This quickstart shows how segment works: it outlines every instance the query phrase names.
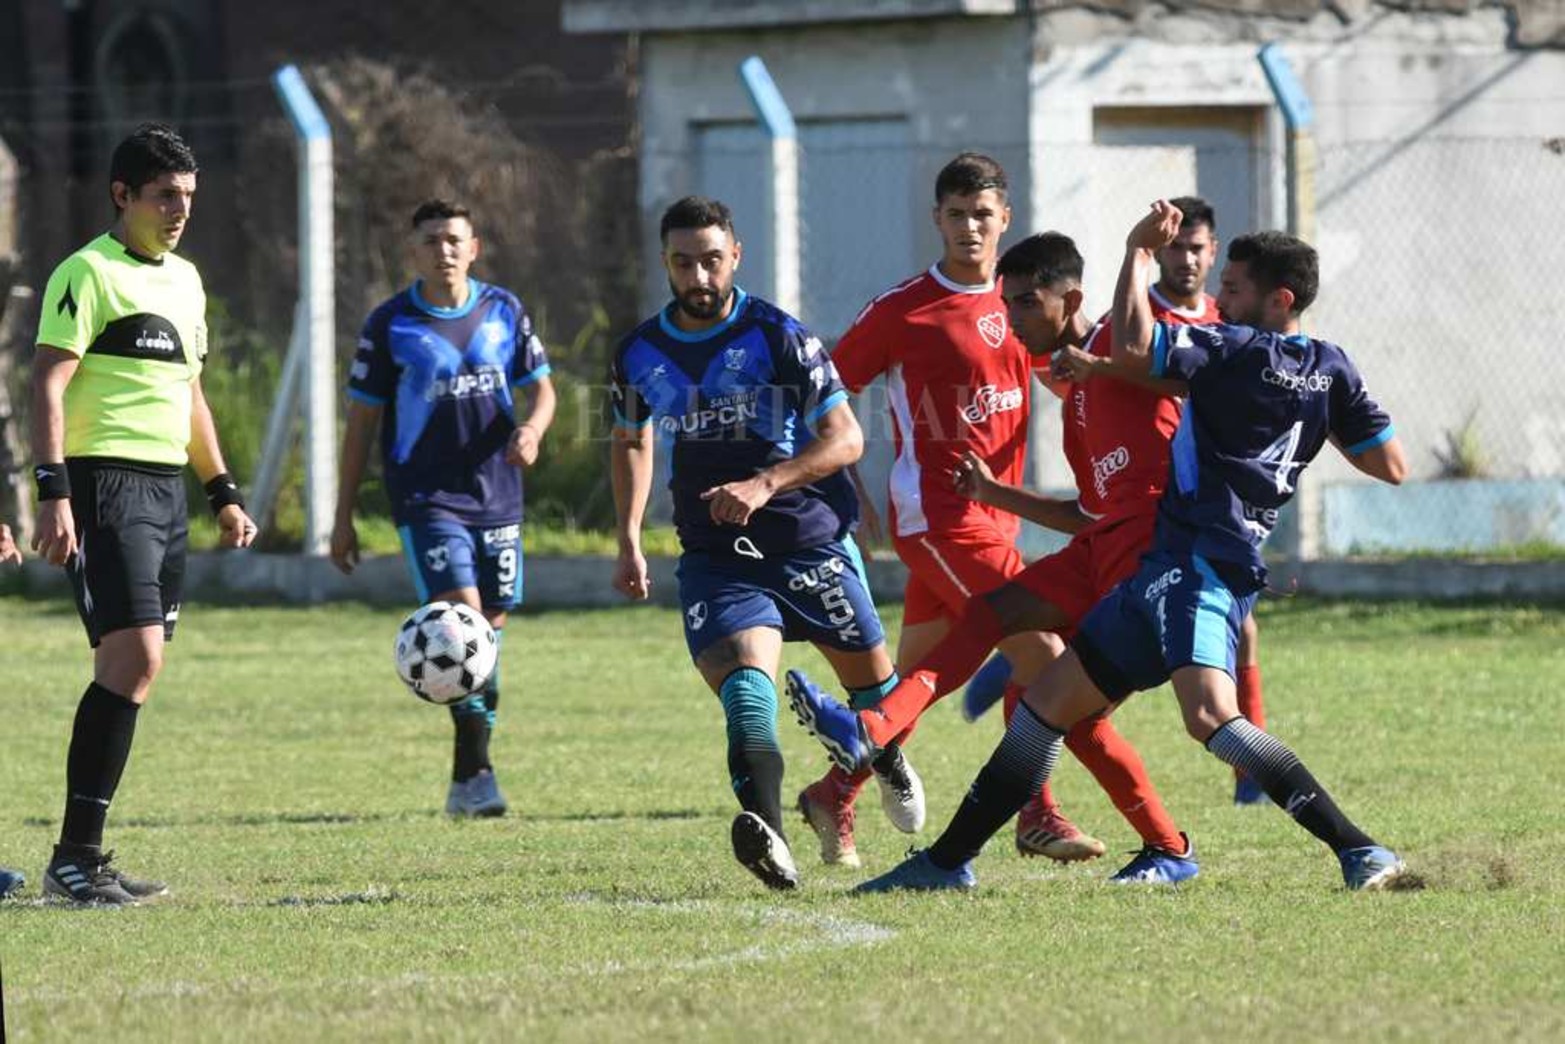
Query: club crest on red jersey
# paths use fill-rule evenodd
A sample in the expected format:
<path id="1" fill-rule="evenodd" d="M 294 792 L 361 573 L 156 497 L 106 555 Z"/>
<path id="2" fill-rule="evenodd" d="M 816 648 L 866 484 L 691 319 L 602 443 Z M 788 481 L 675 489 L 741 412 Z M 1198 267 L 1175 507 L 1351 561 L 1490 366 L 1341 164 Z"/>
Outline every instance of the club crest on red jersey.
<path id="1" fill-rule="evenodd" d="M 1005 341 L 1008 332 L 1005 313 L 1001 310 L 981 315 L 977 321 L 977 329 L 984 341 L 993 349 L 999 349 Z"/>

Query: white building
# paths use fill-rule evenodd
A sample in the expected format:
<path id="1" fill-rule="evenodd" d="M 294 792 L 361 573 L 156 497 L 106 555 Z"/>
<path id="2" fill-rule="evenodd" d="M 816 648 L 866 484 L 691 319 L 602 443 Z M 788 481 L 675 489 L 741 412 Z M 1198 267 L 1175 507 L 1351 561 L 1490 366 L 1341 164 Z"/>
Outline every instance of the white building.
<path id="1" fill-rule="evenodd" d="M 1262 43 L 1277 42 L 1314 106 L 1313 238 L 1322 253 L 1323 289 L 1308 327 L 1349 347 L 1377 395 L 1393 412 L 1419 479 L 1441 474 L 1440 452 L 1472 416 L 1465 463 L 1517 485 L 1462 486 L 1454 503 L 1482 509 L 1459 523 L 1477 542 L 1565 541 L 1565 381 L 1554 332 L 1565 327 L 1565 242 L 1552 228 L 1565 181 L 1565 54 L 1565 4 L 1419 0 L 1383 6 L 1366 0 L 1211 0 L 1198 4 L 1100 0 L 1088 6 L 1041 0 L 565 0 L 566 29 L 640 33 L 641 192 L 649 311 L 667 295 L 656 260 L 656 219 L 667 204 L 690 191 L 716 195 L 734 206 L 746 248 L 745 285 L 769 293 L 764 137 L 735 69 L 749 54 L 763 57 L 800 126 L 803 319 L 833 337 L 875 292 L 931 263 L 939 247 L 929 216 L 935 172 L 956 152 L 972 147 L 1003 161 L 1013 180 L 1014 236 L 1053 227 L 1074 235 L 1088 260 L 1089 308 L 1106 308 L 1125 230 L 1151 198 L 1197 192 L 1217 205 L 1221 235 L 1287 224 L 1286 124 L 1256 54 Z M 1352 516 L 1382 509 L 1338 500 L 1334 551 L 1362 542 Z M 1038 452 L 1033 476 L 1044 485 L 1070 485 L 1058 452 Z M 1417 497 L 1401 496 L 1413 525 L 1456 516 Z M 1325 486 L 1355 477 L 1335 459 L 1312 471 Z M 1052 409 L 1040 409 L 1039 440 L 1053 446 Z"/>

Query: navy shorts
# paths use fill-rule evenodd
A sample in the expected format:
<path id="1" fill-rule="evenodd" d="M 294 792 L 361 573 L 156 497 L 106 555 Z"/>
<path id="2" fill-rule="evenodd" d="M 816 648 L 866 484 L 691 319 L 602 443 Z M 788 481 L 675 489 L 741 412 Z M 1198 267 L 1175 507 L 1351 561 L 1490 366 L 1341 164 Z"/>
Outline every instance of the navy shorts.
<path id="1" fill-rule="evenodd" d="M 762 558 L 687 550 L 681 557 L 677 572 L 686 641 L 692 660 L 720 639 L 751 628 L 770 627 L 781 631 L 786 641 L 805 641 L 845 651 L 866 651 L 884 642 L 884 631 L 872 601 L 857 548 L 849 537 L 820 547 Z"/>
<path id="2" fill-rule="evenodd" d="M 468 526 L 455 521 L 438 519 L 418 522 L 398 527 L 404 551 L 420 602 L 428 602 L 433 595 L 461 588 L 477 588 L 480 604 L 486 609 L 505 612 L 521 604 L 523 592 L 523 560 L 520 523 L 486 527 Z"/>
<path id="3" fill-rule="evenodd" d="M 186 563 L 188 528 L 185 486 L 181 469 L 80 457 L 66 461 L 72 488 L 71 504 L 79 550 L 66 564 L 78 611 L 92 646 L 97 648 L 103 636 L 119 630 L 162 624 L 165 641 L 172 640 L 178 618 Z"/>
<path id="4" fill-rule="evenodd" d="M 1137 573 L 1111 590 L 1085 617 L 1072 644 L 1094 684 L 1110 699 L 1119 702 L 1133 692 L 1154 688 L 1167 680 L 1175 670 L 1192 665 L 1212 667 L 1234 675 L 1236 651 L 1243 622 L 1254 606 L 1261 585 L 1236 576 L 1226 579 L 1203 557 L 1150 552 L 1143 557 Z"/>

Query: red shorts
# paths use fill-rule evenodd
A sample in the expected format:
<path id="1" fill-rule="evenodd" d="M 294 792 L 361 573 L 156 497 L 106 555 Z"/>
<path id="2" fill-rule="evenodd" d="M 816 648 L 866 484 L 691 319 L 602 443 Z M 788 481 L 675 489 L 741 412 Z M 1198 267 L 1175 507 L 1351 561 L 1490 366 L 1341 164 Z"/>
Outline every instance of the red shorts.
<path id="1" fill-rule="evenodd" d="M 895 539 L 893 546 L 910 571 L 904 593 L 903 626 L 907 627 L 943 618 L 955 619 L 960 616 L 970 598 L 996 589 L 1023 571 L 1025 562 L 1013 542 L 998 530 L 972 529 L 938 535 L 929 532 Z"/>
<path id="2" fill-rule="evenodd" d="M 1133 575 L 1141 557 L 1151 545 L 1156 523 L 1156 511 L 1149 511 L 1093 524 L 1077 534 L 1064 549 L 1031 563 L 1014 581 L 1036 596 L 1060 609 L 1074 622 L 1079 622 L 1092 607 L 1117 584 Z"/>

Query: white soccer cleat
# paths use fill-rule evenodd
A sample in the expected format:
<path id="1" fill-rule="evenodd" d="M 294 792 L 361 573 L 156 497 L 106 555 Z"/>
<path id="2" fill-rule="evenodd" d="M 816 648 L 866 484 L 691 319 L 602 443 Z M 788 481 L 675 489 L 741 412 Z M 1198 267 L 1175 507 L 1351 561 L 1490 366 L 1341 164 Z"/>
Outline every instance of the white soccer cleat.
<path id="1" fill-rule="evenodd" d="M 899 747 L 893 746 L 880 756 L 872 766 L 880 791 L 882 808 L 891 823 L 902 833 L 915 833 L 922 829 L 926 818 L 925 794 L 921 779 Z"/>

